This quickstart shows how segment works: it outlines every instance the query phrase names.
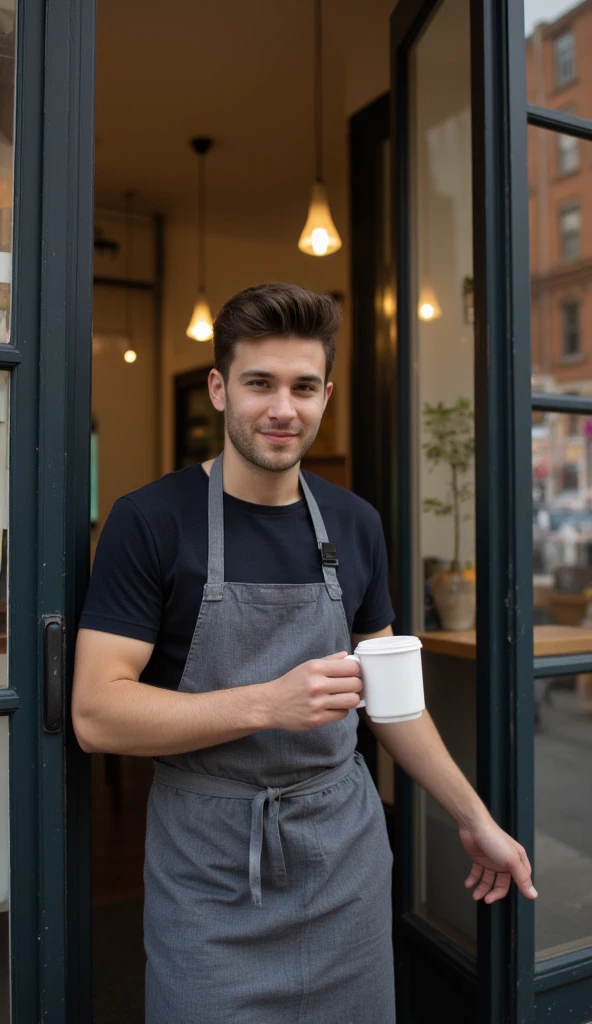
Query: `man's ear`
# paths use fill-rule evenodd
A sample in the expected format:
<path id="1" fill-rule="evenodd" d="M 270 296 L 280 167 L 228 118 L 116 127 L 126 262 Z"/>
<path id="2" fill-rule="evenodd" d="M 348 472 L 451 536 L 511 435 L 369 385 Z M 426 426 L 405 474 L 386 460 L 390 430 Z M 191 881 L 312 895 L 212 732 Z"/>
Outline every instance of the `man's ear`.
<path id="1" fill-rule="evenodd" d="M 209 374 L 208 379 L 208 387 L 210 399 L 215 409 L 220 412 L 225 412 L 225 384 L 221 373 L 217 369 L 212 369 Z"/>
<path id="2" fill-rule="evenodd" d="M 334 386 L 332 382 L 328 382 L 325 387 L 325 398 L 324 402 L 323 413 L 325 409 L 333 391 Z"/>

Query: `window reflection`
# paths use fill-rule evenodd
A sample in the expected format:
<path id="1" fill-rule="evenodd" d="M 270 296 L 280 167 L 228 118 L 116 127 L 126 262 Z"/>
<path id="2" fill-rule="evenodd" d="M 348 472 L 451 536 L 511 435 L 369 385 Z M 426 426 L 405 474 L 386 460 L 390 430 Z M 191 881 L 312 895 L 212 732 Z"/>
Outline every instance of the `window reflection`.
<path id="1" fill-rule="evenodd" d="M 9 898 L 10 886 L 9 855 L 9 778 L 8 753 L 9 727 L 8 718 L 0 716 L 0 1021 L 10 1021 L 10 970 L 9 941 Z"/>
<path id="2" fill-rule="evenodd" d="M 9 503 L 8 497 L 9 449 L 9 393 L 10 373 L 6 371 L 0 371 L 0 688 L 8 687 L 7 640 L 8 561 L 8 525 Z"/>
<path id="3" fill-rule="evenodd" d="M 535 905 L 535 935 L 538 960 L 592 943 L 592 819 L 590 813 L 589 789 L 592 770 L 592 675 L 535 680 L 536 707 L 535 764 L 535 847 L 536 882 L 539 897 Z"/>
<path id="4" fill-rule="evenodd" d="M 592 88 L 588 85 L 587 72 L 590 34 L 592 30 L 592 7 L 577 0 L 524 0 L 525 20 L 527 89 L 527 99 L 529 103 L 557 110 L 565 110 L 567 105 L 574 106 L 574 113 L 585 118 L 592 117 Z"/>
<path id="5" fill-rule="evenodd" d="M 592 651 L 592 417 L 582 415 L 535 412 L 532 419 L 534 604 L 535 610 L 535 656 L 556 655 Z"/>
<path id="6" fill-rule="evenodd" d="M 0 343 L 8 343 L 10 339 L 10 323 L 12 263 L 13 168 L 14 158 L 14 86 L 15 64 L 15 4 L 9 0 L 3 0 L 0 10 Z"/>
<path id="7" fill-rule="evenodd" d="M 468 778 L 475 784 L 476 770 L 475 590 L 474 437 L 474 367 L 470 38 L 470 0 L 449 0 L 439 6 L 413 50 L 413 87 L 410 91 L 412 205 L 411 209 L 412 267 L 411 309 L 414 315 L 413 435 L 415 560 L 414 629 L 421 632 L 426 703 L 449 750 Z M 418 791 L 415 910 L 472 954 L 476 948 L 476 905 L 463 886 L 469 862 L 458 841 L 458 832 L 451 818 L 426 794 Z M 455 652 L 459 636 L 467 642 L 468 656 L 460 659 Z"/>

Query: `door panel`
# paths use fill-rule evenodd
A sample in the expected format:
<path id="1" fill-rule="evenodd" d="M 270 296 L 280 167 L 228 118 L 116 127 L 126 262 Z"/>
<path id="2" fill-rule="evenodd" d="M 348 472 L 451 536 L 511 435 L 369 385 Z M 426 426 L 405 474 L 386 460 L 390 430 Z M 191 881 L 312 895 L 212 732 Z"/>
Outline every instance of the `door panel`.
<path id="1" fill-rule="evenodd" d="M 90 949 L 82 929 L 72 936 L 70 961 L 67 965 L 66 920 L 81 892 L 75 877 L 88 878 L 90 863 L 80 828 L 73 846 L 77 860 L 66 885 L 68 821 L 77 792 L 84 801 L 84 772 L 66 773 L 66 738 L 77 756 L 67 721 L 67 689 L 74 635 L 76 581 L 88 573 L 88 450 L 90 326 L 92 283 L 93 3 L 28 1 L 17 6 L 16 56 L 13 260 L 9 342 L 0 345 L 0 374 L 10 374 L 10 465 L 8 575 L 3 554 L 0 588 L 8 587 L 8 686 L 0 690 L 0 715 L 9 715 L 10 910 L 11 1022 L 90 1020 L 88 972 L 85 978 L 86 996 L 78 1002 L 67 997 L 66 984 L 75 992 L 79 963 Z M 47 647 L 44 642 L 46 620 L 57 622 L 57 645 Z M 0 280 L 5 266 L 5 219 L 0 218 Z M 0 132 L 6 132 L 5 93 L 0 100 Z M 0 19 L 0 45 L 10 4 L 5 2 Z M 47 683 L 52 682 L 53 712 L 50 722 Z M 0 950 L 0 978 L 7 961 L 4 944 Z M 66 622 L 65 646 L 60 645 L 61 622 Z M 0 393 L 0 431 L 6 419 Z M 4 52 L 0 90 L 6 87 Z M 5 785 L 6 744 L 2 750 Z M 72 508 L 78 508 L 78 533 Z M 1 719 L 4 740 L 7 718 Z"/>

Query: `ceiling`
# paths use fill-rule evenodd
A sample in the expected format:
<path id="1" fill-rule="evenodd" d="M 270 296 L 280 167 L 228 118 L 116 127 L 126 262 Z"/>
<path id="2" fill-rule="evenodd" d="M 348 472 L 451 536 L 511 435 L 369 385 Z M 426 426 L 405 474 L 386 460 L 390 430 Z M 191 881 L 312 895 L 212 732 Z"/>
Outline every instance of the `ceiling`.
<path id="1" fill-rule="evenodd" d="M 214 231 L 240 233 L 254 230 L 260 222 L 278 221 L 279 233 L 286 216 L 304 218 L 314 171 L 313 136 L 313 0 L 171 0 L 166 4 L 152 0 L 98 0 L 97 23 L 96 131 L 96 204 L 122 208 L 124 191 L 134 189 L 137 209 L 195 217 L 197 160 L 188 143 L 194 135 L 211 135 L 216 142 L 208 158 L 208 227 Z M 395 0 L 324 0 L 324 132 L 325 178 L 330 188 L 344 193 L 347 170 L 347 128 L 346 105 L 347 76 L 362 67 L 362 59 L 388 64 L 388 13 Z"/>

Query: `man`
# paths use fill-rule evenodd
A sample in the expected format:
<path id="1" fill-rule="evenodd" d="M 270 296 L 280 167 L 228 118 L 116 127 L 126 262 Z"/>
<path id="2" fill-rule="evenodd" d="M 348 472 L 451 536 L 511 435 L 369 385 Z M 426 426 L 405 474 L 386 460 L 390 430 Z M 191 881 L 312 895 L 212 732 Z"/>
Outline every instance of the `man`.
<path id="1" fill-rule="evenodd" d="M 391 1024 L 395 1015 L 391 938 L 390 853 L 381 803 L 362 759 L 355 752 L 360 679 L 357 662 L 345 659 L 352 642 L 392 633 L 384 540 L 378 514 L 360 498 L 299 469 L 301 459 L 315 439 L 328 399 L 339 317 L 333 300 L 288 284 L 252 287 L 230 299 L 217 316 L 214 335 L 215 367 L 208 380 L 212 404 L 225 415 L 224 457 L 171 474 L 117 501 L 102 533 L 77 643 L 73 712 L 76 734 L 84 750 L 155 757 L 155 778 L 149 799 L 145 867 L 146 1021 L 150 1024 L 369 1024 Z M 427 712 L 414 721 L 369 726 L 389 753 L 453 815 L 473 866 L 466 885 L 489 904 L 506 895 L 512 876 L 526 897 L 535 898 L 526 852 L 497 825 L 448 754 Z"/>

